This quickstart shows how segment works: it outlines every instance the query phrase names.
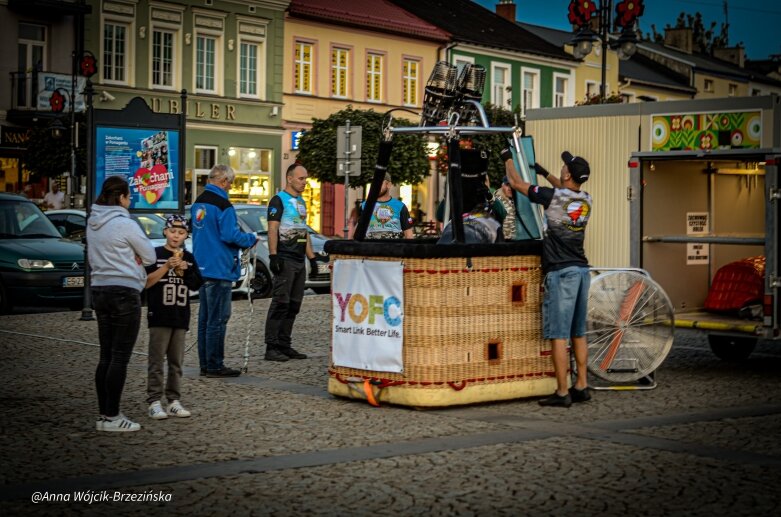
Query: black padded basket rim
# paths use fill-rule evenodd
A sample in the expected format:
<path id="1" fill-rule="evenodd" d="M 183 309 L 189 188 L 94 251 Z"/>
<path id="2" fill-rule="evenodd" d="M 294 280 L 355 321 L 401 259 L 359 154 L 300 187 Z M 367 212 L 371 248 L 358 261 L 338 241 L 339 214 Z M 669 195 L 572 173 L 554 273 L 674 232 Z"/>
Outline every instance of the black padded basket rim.
<path id="1" fill-rule="evenodd" d="M 373 257 L 414 258 L 453 258 L 534 255 L 540 256 L 542 252 L 542 240 L 527 240 L 488 244 L 483 243 L 463 244 L 436 244 L 436 240 L 432 239 L 400 240 L 387 239 L 389 240 L 356 241 L 352 240 L 330 240 L 325 243 L 325 251 L 330 254 Z"/>

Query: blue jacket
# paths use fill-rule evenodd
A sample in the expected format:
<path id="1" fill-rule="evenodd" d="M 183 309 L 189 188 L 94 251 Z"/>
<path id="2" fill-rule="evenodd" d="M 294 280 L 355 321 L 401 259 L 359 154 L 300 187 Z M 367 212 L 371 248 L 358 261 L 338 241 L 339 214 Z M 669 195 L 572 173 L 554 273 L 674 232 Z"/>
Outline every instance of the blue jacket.
<path id="1" fill-rule="evenodd" d="M 209 184 L 191 207 L 191 219 L 194 256 L 204 279 L 211 279 L 237 281 L 241 275 L 239 253 L 242 248 L 247 248 L 256 243 L 256 234 L 243 232 L 239 227 L 235 210 L 229 200 L 226 192 L 218 187 Z"/>

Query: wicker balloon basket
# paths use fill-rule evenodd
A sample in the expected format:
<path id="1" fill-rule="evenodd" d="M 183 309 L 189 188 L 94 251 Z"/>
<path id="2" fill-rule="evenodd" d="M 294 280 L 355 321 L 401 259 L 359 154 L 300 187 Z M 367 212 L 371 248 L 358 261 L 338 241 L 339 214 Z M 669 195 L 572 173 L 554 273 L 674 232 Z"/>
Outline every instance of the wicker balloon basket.
<path id="1" fill-rule="evenodd" d="M 439 407 L 547 395 L 555 389 L 549 349 L 542 337 L 541 306 L 542 298 L 540 257 L 535 243 L 510 243 L 481 248 L 477 245 L 447 246 L 446 254 L 452 255 L 460 251 L 471 256 L 440 256 L 443 246 L 349 243 L 329 243 L 332 261 L 358 259 L 403 261 L 404 311 L 403 373 L 394 373 L 362 370 L 337 366 L 330 361 L 328 390 L 332 395 L 363 399 L 375 405 L 383 402 L 418 407 Z M 398 257 L 406 251 L 413 251 L 418 257 Z M 500 255 L 480 256 L 490 252 Z M 512 254 L 531 251 L 535 253 Z"/>

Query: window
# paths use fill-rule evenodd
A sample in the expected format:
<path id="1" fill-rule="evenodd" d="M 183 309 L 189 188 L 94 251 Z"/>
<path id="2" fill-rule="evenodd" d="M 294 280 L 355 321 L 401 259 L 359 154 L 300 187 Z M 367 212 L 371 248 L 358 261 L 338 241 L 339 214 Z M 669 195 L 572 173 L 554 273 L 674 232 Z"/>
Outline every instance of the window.
<path id="1" fill-rule="evenodd" d="M 522 69 L 522 112 L 525 114 L 528 109 L 539 108 L 539 97 L 540 93 L 539 86 L 539 71 Z"/>
<path id="2" fill-rule="evenodd" d="M 197 145 L 193 147 L 195 152 L 194 171 L 194 177 L 191 173 L 186 179 L 185 200 L 186 204 L 194 202 L 195 198 L 203 192 L 208 182 L 208 175 L 211 169 L 217 162 L 218 147 L 202 146 Z M 194 184 L 190 183 L 194 181 Z"/>
<path id="3" fill-rule="evenodd" d="M 175 32 L 166 30 L 154 29 L 152 35 L 152 85 L 156 86 L 174 88 L 174 40 Z"/>
<path id="4" fill-rule="evenodd" d="M 505 65 L 492 64 L 492 84 L 491 103 L 499 107 L 507 109 L 511 108 L 511 92 L 509 91 L 510 85 L 510 67 Z"/>
<path id="5" fill-rule="evenodd" d="M 16 107 L 24 108 L 35 107 L 37 100 L 36 96 L 39 89 L 37 72 L 46 70 L 46 30 L 45 26 L 23 23 L 19 23 L 18 43 L 18 64 L 16 80 Z"/>
<path id="6" fill-rule="evenodd" d="M 266 99 L 267 95 L 266 72 L 266 41 L 267 27 L 260 19 L 237 17 L 237 26 L 239 38 L 237 52 L 237 67 L 238 71 L 237 90 L 237 97 L 250 97 L 256 99 Z M 218 85 L 222 82 L 219 79 L 222 67 L 217 67 Z M 223 54 L 218 44 L 218 56 L 222 56 Z"/>
<path id="7" fill-rule="evenodd" d="M 457 67 L 457 72 L 459 76 L 464 67 L 468 64 L 474 64 L 474 59 L 470 57 L 464 56 L 455 56 L 454 61 L 455 66 Z"/>
<path id="8" fill-rule="evenodd" d="M 762 94 L 761 90 L 754 88 L 751 91 L 751 96 L 758 96 L 762 95 Z"/>
<path id="9" fill-rule="evenodd" d="M 204 35 L 197 35 L 196 40 L 196 91 L 211 93 L 216 93 L 215 82 L 216 38 Z"/>
<path id="10" fill-rule="evenodd" d="M 714 90 L 714 85 L 713 80 L 709 79 L 705 79 L 704 82 L 704 91 L 707 92 L 713 92 Z"/>
<path id="11" fill-rule="evenodd" d="M 260 53 L 260 44 L 253 42 L 241 42 L 240 47 L 240 95 L 247 96 L 258 97 L 258 57 Z"/>
<path id="12" fill-rule="evenodd" d="M 419 61 L 410 59 L 404 59 L 402 72 L 403 82 L 403 104 L 409 106 L 417 106 L 418 102 L 419 65 Z"/>
<path id="13" fill-rule="evenodd" d="M 728 95 L 731 96 L 736 96 L 737 94 L 737 85 L 735 84 L 729 84 L 728 87 Z"/>
<path id="14" fill-rule="evenodd" d="M 309 94 L 313 93 L 312 88 L 312 72 L 313 44 L 301 42 L 296 42 L 295 47 L 295 55 L 294 70 L 295 74 L 294 81 L 294 89 L 296 93 L 305 93 Z"/>
<path id="15" fill-rule="evenodd" d="M 553 75 L 554 81 L 553 107 L 561 107 L 569 105 L 569 78 L 566 76 L 555 74 Z"/>
<path id="16" fill-rule="evenodd" d="M 349 50 L 341 48 L 333 48 L 331 52 L 331 96 L 343 98 L 348 97 L 348 92 L 347 88 L 349 73 L 348 67 L 349 65 Z"/>
<path id="17" fill-rule="evenodd" d="M 600 94 L 599 88 L 599 84 L 595 82 L 591 81 L 586 81 L 586 96 L 585 100 L 587 101 Z"/>
<path id="18" fill-rule="evenodd" d="M 129 32 L 127 24 L 107 21 L 104 25 L 103 38 L 103 80 L 109 82 L 114 82 L 123 83 L 127 82 L 127 65 L 128 61 L 127 36 Z"/>
<path id="19" fill-rule="evenodd" d="M 367 56 L 367 74 L 366 81 L 367 85 L 366 92 L 366 97 L 367 101 L 379 102 L 382 101 L 382 82 L 383 60 L 383 55 L 370 53 Z"/>

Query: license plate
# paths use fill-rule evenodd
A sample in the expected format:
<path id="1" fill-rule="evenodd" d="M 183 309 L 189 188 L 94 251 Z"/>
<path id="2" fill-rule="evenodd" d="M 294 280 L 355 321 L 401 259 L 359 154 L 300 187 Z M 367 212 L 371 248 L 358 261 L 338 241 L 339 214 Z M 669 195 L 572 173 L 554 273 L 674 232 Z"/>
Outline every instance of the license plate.
<path id="1" fill-rule="evenodd" d="M 67 288 L 84 287 L 84 276 L 77 276 L 75 277 L 64 277 L 62 280 L 62 285 Z"/>

